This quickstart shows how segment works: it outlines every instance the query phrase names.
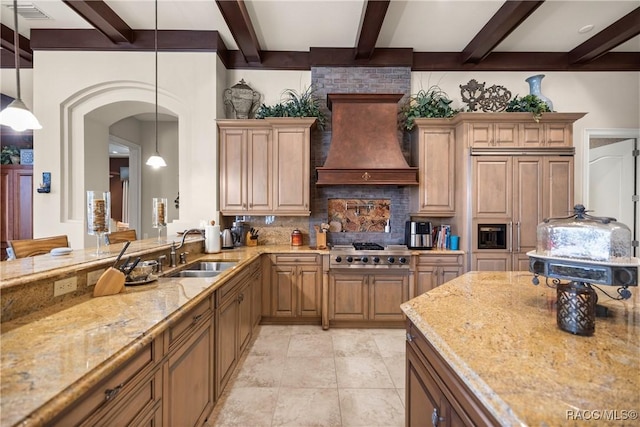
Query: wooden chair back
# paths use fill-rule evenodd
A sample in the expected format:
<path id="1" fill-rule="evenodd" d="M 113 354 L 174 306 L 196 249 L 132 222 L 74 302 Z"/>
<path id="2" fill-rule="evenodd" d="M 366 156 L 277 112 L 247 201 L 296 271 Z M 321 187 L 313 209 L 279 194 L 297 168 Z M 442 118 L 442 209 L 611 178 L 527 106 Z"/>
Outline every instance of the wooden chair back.
<path id="1" fill-rule="evenodd" d="M 115 231 L 110 233 L 106 235 L 108 245 L 109 244 L 120 243 L 137 240 L 136 231 L 135 229 L 129 229 L 127 230 L 119 231 Z"/>
<path id="2" fill-rule="evenodd" d="M 8 245 L 13 251 L 16 258 L 24 258 L 48 253 L 52 249 L 60 247 L 69 247 L 67 235 L 65 235 L 34 239 L 12 240 L 8 241 Z"/>

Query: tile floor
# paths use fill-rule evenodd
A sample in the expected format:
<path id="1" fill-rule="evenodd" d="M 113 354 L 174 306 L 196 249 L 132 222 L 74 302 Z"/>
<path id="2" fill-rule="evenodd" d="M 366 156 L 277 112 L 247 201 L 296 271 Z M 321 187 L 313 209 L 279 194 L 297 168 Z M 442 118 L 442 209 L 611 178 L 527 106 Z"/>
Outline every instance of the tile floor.
<path id="1" fill-rule="evenodd" d="M 324 332 L 320 326 L 276 326 L 262 325 L 257 329 L 254 337 L 208 421 L 210 427 L 242 426 L 253 427 L 292 426 L 296 427 L 315 426 L 404 427 L 405 347 L 405 331 L 401 329 L 331 329 Z"/>

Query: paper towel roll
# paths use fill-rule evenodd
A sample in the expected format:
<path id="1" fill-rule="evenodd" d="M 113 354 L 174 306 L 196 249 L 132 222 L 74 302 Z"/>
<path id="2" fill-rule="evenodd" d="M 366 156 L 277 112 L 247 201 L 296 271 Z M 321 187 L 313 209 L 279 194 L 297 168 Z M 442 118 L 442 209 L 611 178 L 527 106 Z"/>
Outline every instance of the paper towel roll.
<path id="1" fill-rule="evenodd" d="M 211 225 L 205 226 L 205 253 L 217 253 L 221 251 L 221 241 L 220 226 L 218 225 L 211 226 Z"/>

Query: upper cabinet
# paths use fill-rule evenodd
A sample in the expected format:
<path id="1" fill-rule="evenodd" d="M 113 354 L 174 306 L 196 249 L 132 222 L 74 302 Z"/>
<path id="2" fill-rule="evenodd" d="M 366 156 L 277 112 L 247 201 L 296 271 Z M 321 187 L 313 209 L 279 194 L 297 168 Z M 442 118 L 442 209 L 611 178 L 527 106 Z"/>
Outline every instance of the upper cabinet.
<path id="1" fill-rule="evenodd" d="M 411 212 L 437 217 L 450 217 L 455 215 L 455 138 L 454 129 L 450 121 L 446 119 L 416 119 L 414 129 L 411 134 L 412 140 L 412 164 L 419 166 L 419 184 L 417 189 L 412 187 Z"/>
<path id="2" fill-rule="evenodd" d="M 262 120 L 218 120 L 220 155 L 220 212 L 225 215 L 291 215 L 304 216 L 310 214 L 309 204 L 310 166 L 310 129 L 317 119 L 313 118 L 270 118 Z"/>
<path id="3" fill-rule="evenodd" d="M 571 147 L 573 143 L 572 126 L 573 122 L 584 116 L 586 113 L 544 113 L 537 122 L 530 113 L 460 113 L 452 120 L 457 123 L 462 123 L 462 130 L 465 134 L 464 139 L 470 148 L 509 148 L 514 147 L 527 148 Z"/>

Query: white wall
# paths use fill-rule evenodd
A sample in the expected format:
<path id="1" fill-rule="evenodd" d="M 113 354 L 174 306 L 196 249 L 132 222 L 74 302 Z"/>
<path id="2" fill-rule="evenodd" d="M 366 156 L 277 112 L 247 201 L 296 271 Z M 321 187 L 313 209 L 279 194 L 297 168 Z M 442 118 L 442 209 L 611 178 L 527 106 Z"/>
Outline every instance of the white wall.
<path id="1" fill-rule="evenodd" d="M 544 73 L 526 72 L 457 72 L 443 73 L 413 72 L 412 77 L 412 94 L 422 89 L 426 90 L 432 85 L 437 84 L 446 92 L 453 101 L 453 106 L 457 108 L 466 107 L 462 102 L 459 85 L 464 85 L 474 78 L 480 83 L 486 83 L 486 87 L 499 84 L 510 90 L 513 95 L 523 96 L 529 93 L 529 86 L 524 79 L 536 74 L 544 74 L 541 93 L 552 100 L 556 112 L 585 112 L 589 114 L 574 123 L 574 145 L 576 149 L 575 164 L 575 203 L 583 203 L 583 164 L 588 161 L 588 142 L 585 137 L 585 129 L 612 129 L 617 128 L 640 129 L 640 72 L 548 72 Z"/>
<path id="2" fill-rule="evenodd" d="M 34 173 L 37 177 L 44 171 L 52 172 L 52 192 L 45 195 L 34 193 L 34 237 L 58 234 L 68 234 L 72 247 L 81 248 L 85 239 L 84 184 L 87 171 L 84 164 L 85 129 L 83 117 L 105 105 L 126 101 L 139 101 L 154 105 L 154 66 L 153 53 L 129 52 L 65 52 L 35 51 L 34 60 L 38 67 L 34 69 L 33 92 L 42 95 L 36 96 L 33 110 L 44 128 L 34 133 Z M 179 186 L 181 198 L 180 219 L 169 225 L 178 230 L 197 224 L 199 219 L 208 217 L 217 207 L 216 137 L 215 120 L 217 108 L 215 85 L 217 69 L 215 53 L 160 53 L 159 58 L 159 104 L 179 119 Z M 142 205 L 150 204 L 149 200 Z"/>
<path id="3" fill-rule="evenodd" d="M 228 70 L 227 75 L 227 87 L 231 87 L 237 83 L 242 79 L 253 89 L 257 91 L 262 95 L 262 99 L 261 103 L 272 105 L 281 101 L 283 91 L 287 89 L 292 89 L 298 92 L 306 90 L 311 85 L 311 71 L 287 71 L 265 70 Z M 222 102 L 223 93 L 221 92 L 219 98 Z"/>
<path id="4" fill-rule="evenodd" d="M 29 109 L 33 110 L 33 69 L 28 69 L 20 68 L 21 92 L 21 97 L 23 101 Z M 13 98 L 17 97 L 16 75 L 15 68 L 0 68 L 0 92 Z"/>

